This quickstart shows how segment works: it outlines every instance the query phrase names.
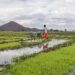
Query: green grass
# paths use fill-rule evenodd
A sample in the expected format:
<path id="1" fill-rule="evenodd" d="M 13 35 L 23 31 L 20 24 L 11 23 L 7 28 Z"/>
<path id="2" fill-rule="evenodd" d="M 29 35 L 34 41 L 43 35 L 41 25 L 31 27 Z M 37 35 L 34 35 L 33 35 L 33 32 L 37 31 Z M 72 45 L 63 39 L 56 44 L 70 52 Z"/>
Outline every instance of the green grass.
<path id="1" fill-rule="evenodd" d="M 0 43 L 0 51 L 3 50 L 14 49 L 18 48 L 25 47 L 33 46 L 39 44 L 43 42 L 42 39 L 40 42 L 39 38 L 37 42 L 35 42 L 36 40 L 34 42 L 30 41 L 31 42 L 24 42 L 23 40 L 23 42 L 16 40 L 1 40 Z M 17 41 L 17 42 L 16 43 L 16 41 Z M 45 42 L 46 42 L 46 41 L 45 40 Z"/>
<path id="2" fill-rule="evenodd" d="M 42 53 L 37 55 L 37 56 L 29 58 L 30 59 L 25 60 L 25 61 L 11 67 L 11 71 L 10 69 L 11 75 L 64 75 L 70 71 L 68 70 L 71 70 L 72 65 L 75 64 L 75 44 L 74 44 L 71 46 L 62 48 L 55 51 L 50 52 L 46 53 Z"/>
<path id="3" fill-rule="evenodd" d="M 25 32 L 17 32 L 5 31 L 0 31 L 0 42 L 2 40 L 6 41 L 4 40 L 21 40 L 19 39 L 23 38 L 26 39 L 24 38 L 29 38 L 29 34 Z"/>
<path id="4" fill-rule="evenodd" d="M 0 44 L 0 50 L 11 49 L 17 48 L 21 47 L 21 44 L 18 42 L 11 42 L 13 43 L 8 43 Z"/>
<path id="5" fill-rule="evenodd" d="M 31 38 L 31 36 L 28 33 L 25 32 L 13 32 L 13 31 L 0 31 L 0 50 L 6 50 L 11 48 L 16 48 L 19 47 L 18 44 L 21 45 L 21 47 L 31 46 L 36 44 L 41 43 L 38 41 L 38 42 L 33 42 L 33 43 L 32 42 L 26 42 L 25 43 L 24 42 L 22 43 L 20 42 L 21 39 L 27 39 L 27 38 Z M 66 39 L 74 39 L 75 38 L 75 33 L 74 32 L 51 32 L 49 33 L 49 39 L 45 40 L 44 42 L 46 42 L 49 41 L 50 39 L 52 39 L 52 38 L 62 38 L 62 39 L 64 38 L 65 39 L 66 38 Z M 36 40 L 39 40 L 40 38 L 36 36 L 35 38 L 36 38 Z M 12 44 L 12 43 L 17 42 L 18 44 Z M 9 46 L 10 43 L 13 45 Z M 70 38 L 69 36 L 71 36 Z M 8 44 L 7 44 L 8 43 Z M 22 45 L 21 44 L 22 44 Z M 8 46 L 7 46 L 8 45 Z"/>

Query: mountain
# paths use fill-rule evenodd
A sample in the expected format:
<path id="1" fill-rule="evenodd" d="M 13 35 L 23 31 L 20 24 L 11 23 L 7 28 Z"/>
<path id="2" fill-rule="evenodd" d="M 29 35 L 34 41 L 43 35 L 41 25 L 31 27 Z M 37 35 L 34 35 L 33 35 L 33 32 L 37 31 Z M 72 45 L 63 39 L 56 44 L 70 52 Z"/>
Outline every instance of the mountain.
<path id="1" fill-rule="evenodd" d="M 28 28 L 21 25 L 13 21 L 11 21 L 7 23 L 1 26 L 0 25 L 0 30 L 3 31 L 29 31 L 27 32 L 32 31 L 39 31 L 39 29 L 33 28 Z"/>

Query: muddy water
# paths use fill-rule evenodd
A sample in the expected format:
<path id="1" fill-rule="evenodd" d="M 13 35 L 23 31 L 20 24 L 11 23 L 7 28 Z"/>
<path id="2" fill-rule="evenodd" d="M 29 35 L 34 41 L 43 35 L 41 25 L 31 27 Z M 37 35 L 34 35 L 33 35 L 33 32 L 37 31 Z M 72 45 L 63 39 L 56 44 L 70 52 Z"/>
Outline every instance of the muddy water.
<path id="1" fill-rule="evenodd" d="M 36 53 L 43 51 L 43 48 L 44 44 L 41 44 L 41 46 L 39 46 L 27 47 L 18 49 L 5 51 L 0 51 L 0 65 L 9 64 L 13 63 L 12 62 L 12 59 L 15 57 L 21 56 L 25 54 L 28 55 Z M 64 40 L 52 39 L 52 40 L 48 42 L 48 48 L 53 47 L 56 45 L 61 44 L 67 42 Z"/>

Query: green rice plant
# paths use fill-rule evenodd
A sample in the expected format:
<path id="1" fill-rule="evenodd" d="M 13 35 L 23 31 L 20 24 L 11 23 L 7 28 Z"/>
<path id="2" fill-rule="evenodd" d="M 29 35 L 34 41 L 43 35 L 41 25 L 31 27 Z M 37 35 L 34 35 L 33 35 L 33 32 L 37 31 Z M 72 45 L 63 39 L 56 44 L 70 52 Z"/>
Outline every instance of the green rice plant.
<path id="1" fill-rule="evenodd" d="M 75 65 L 75 44 L 71 45 L 73 46 L 65 47 L 61 48 L 56 50 L 57 51 L 53 51 L 51 52 L 38 54 L 37 56 L 33 57 L 30 58 L 24 61 L 19 63 L 19 64 L 14 65 L 12 68 L 12 65 L 10 71 L 11 75 L 64 75 L 69 72 L 69 71 L 71 68 L 74 63 Z"/>
<path id="2" fill-rule="evenodd" d="M 29 57 L 28 55 L 24 54 L 18 57 L 13 58 L 13 62 L 15 63 L 19 63 L 23 61 Z"/>
<path id="3" fill-rule="evenodd" d="M 9 49 L 20 48 L 21 46 L 22 45 L 18 42 L 14 42 L 10 43 L 0 44 L 0 50 L 5 50 Z"/>

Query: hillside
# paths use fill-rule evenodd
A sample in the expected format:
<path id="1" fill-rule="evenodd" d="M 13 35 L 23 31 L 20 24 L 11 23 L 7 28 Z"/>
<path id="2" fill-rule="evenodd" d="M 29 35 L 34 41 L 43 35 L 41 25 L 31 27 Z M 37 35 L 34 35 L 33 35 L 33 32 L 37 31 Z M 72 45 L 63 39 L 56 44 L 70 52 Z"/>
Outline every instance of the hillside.
<path id="1" fill-rule="evenodd" d="M 26 32 L 33 31 L 39 31 L 39 29 L 33 28 L 28 28 L 21 25 L 13 21 L 11 21 L 7 23 L 1 26 L 0 25 L 0 30 L 3 31 L 28 31 Z"/>

